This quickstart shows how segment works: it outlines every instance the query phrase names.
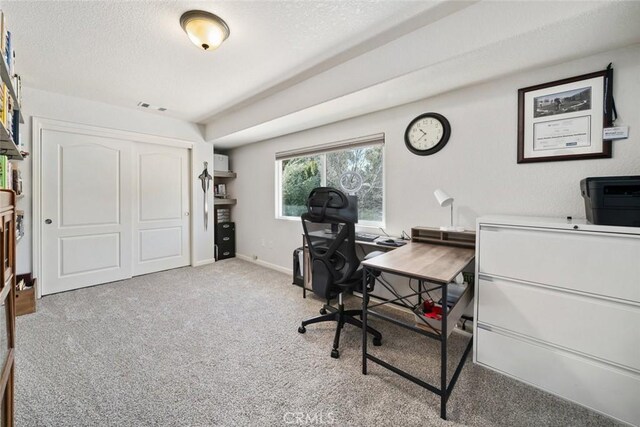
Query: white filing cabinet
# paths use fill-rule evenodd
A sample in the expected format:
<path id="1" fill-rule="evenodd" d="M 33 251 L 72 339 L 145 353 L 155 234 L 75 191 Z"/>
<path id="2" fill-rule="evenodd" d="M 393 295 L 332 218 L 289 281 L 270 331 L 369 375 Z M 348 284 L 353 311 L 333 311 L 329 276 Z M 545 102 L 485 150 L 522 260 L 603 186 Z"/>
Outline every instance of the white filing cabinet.
<path id="1" fill-rule="evenodd" d="M 494 216 L 479 218 L 477 222 L 476 284 L 474 362 L 632 425 L 640 425 L 640 228 L 600 226 L 574 221 L 545 218 Z"/>

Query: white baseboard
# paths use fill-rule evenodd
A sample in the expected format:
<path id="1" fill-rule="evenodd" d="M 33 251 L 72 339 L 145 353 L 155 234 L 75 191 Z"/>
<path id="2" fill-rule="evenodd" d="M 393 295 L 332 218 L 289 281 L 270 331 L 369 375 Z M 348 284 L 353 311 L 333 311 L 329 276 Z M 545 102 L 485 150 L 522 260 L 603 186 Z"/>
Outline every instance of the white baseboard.
<path id="1" fill-rule="evenodd" d="M 215 263 L 215 259 L 212 258 L 212 259 L 203 260 L 192 263 L 192 267 L 197 267 L 211 264 Z"/>
<path id="2" fill-rule="evenodd" d="M 250 256 L 242 254 L 236 253 L 236 257 L 243 260 L 254 263 L 261 266 L 280 272 L 291 275 L 293 274 L 293 270 L 282 267 L 281 266 L 257 259 L 254 259 Z"/>

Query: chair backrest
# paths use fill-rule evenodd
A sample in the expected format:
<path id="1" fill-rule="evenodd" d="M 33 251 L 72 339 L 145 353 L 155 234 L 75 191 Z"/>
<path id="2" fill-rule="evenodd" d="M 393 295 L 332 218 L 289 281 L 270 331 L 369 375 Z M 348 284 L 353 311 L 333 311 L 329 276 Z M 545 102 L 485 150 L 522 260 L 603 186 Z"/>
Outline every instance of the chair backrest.
<path id="1" fill-rule="evenodd" d="M 312 269 L 312 289 L 314 293 L 323 298 L 331 298 L 341 291 L 339 285 L 349 281 L 358 268 L 360 263 L 355 250 L 355 225 L 352 219 L 346 217 L 341 211 L 345 212 L 349 205 L 349 200 L 345 194 L 335 188 L 325 187 L 319 187 L 312 190 L 307 201 L 307 212 L 301 215 L 303 228 L 311 259 Z M 328 226 L 332 226 L 333 230 L 338 230 L 335 234 L 326 231 Z"/>

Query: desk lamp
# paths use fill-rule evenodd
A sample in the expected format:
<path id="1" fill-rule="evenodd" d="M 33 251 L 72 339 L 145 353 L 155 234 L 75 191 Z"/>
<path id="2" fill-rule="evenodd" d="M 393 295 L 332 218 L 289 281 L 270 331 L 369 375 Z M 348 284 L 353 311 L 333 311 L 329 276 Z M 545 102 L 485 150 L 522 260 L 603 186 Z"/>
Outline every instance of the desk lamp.
<path id="1" fill-rule="evenodd" d="M 445 207 L 450 206 L 450 226 L 441 226 L 439 230 L 448 231 L 455 231 L 457 228 L 453 226 L 453 206 L 454 198 L 450 196 L 440 189 L 436 189 L 434 192 L 435 197 L 441 207 Z"/>

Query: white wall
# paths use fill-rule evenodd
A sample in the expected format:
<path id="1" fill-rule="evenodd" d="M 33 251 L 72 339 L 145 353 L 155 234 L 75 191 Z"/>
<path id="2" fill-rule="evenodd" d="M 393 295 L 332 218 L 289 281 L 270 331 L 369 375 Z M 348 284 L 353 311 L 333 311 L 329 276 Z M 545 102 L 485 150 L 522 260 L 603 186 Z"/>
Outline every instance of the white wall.
<path id="1" fill-rule="evenodd" d="M 275 152 L 382 132 L 386 133 L 385 170 L 387 232 L 397 235 L 417 225 L 438 226 L 448 222 L 449 210 L 439 208 L 432 193 L 438 187 L 455 197 L 455 222 L 472 229 L 478 216 L 488 214 L 507 214 L 585 217 L 584 208 L 579 189 L 579 180 L 591 176 L 640 174 L 640 107 L 640 44 L 612 51 L 454 91 L 418 102 L 234 149 L 230 153 L 233 168 L 239 176 L 230 185 L 230 190 L 239 201 L 232 214 L 236 222 L 237 252 L 290 270 L 292 249 L 301 246 L 301 227 L 299 221 L 275 220 Z M 516 164 L 517 132 L 517 92 L 520 88 L 604 69 L 610 61 L 614 64 L 614 95 L 620 116 L 617 124 L 630 125 L 630 139 L 613 143 L 613 157 L 608 159 Z M 428 111 L 439 112 L 448 118 L 452 127 L 452 136 L 447 146 L 437 154 L 426 157 L 414 156 L 405 147 L 403 137 L 406 126 L 415 116 Z"/>
<path id="2" fill-rule="evenodd" d="M 196 263 L 213 259 L 213 227 L 209 227 L 209 232 L 205 234 L 199 224 L 203 224 L 202 193 L 199 182 L 195 180 L 202 170 L 202 161 L 208 161 L 212 166 L 213 156 L 212 146 L 203 141 L 201 129 L 195 124 L 142 111 L 118 107 L 82 99 L 24 87 L 22 107 L 25 124 L 21 125 L 21 135 L 29 152 L 32 147 L 32 117 L 39 117 L 60 120 L 82 124 L 172 138 L 194 142 L 193 157 L 194 155 L 193 188 L 196 203 L 195 210 L 194 250 Z M 18 202 L 18 208 L 25 211 L 25 237 L 17 244 L 17 273 L 32 272 L 32 224 L 31 219 L 32 201 L 31 158 L 27 159 L 19 164 L 22 172 L 25 197 Z"/>

